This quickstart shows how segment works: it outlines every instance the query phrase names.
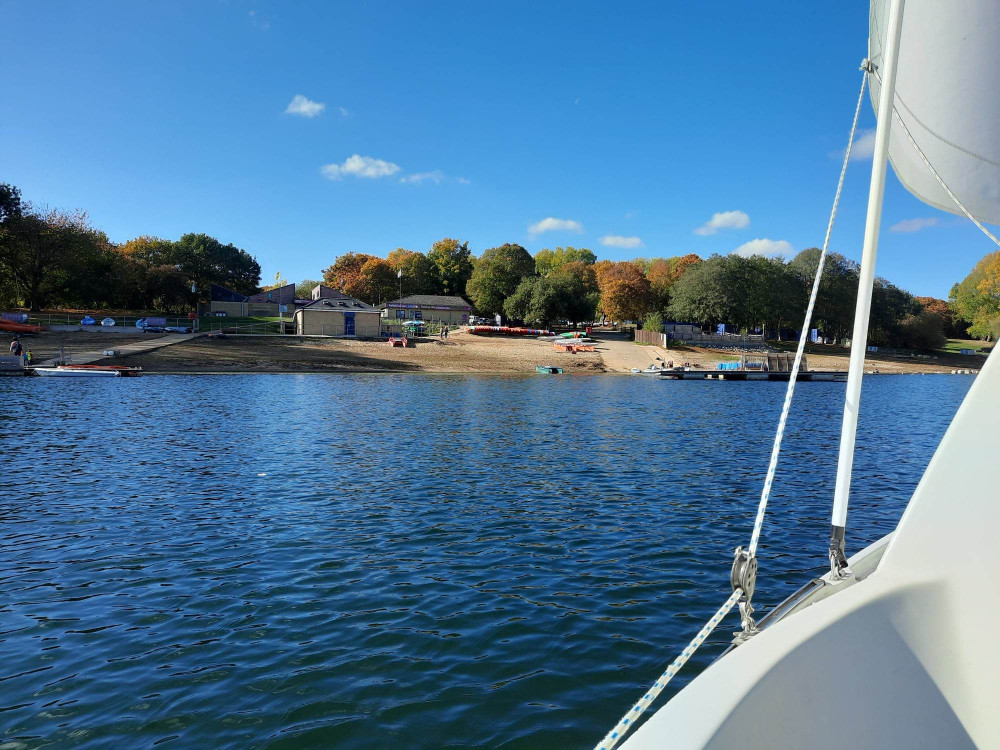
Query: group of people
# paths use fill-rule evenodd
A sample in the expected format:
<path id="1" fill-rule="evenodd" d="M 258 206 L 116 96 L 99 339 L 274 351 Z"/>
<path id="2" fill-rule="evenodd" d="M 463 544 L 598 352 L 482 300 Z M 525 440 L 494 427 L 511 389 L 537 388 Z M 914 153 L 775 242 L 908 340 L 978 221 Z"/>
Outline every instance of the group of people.
<path id="1" fill-rule="evenodd" d="M 22 357 L 23 365 L 26 367 L 30 365 L 33 359 L 31 351 L 24 348 L 21 343 L 18 337 L 15 337 L 10 345 L 10 352 L 11 356 Z"/>
<path id="2" fill-rule="evenodd" d="M 448 339 L 448 326 L 444 325 L 439 331 L 439 337 L 442 339 Z"/>

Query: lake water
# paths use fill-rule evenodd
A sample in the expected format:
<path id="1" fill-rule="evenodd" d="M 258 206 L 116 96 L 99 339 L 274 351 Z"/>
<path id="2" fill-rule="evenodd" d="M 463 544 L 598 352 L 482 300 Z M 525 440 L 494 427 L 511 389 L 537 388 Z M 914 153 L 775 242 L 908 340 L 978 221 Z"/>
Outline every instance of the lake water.
<path id="1" fill-rule="evenodd" d="M 335 747 L 339 748 L 592 747 L 728 596 L 732 549 L 749 538 L 785 383 L 661 382 L 639 377 L 323 376 L 246 375 L 98 380 L 0 379 L 3 492 L 0 496 L 0 745 L 99 747 Z M 891 530 L 972 379 L 947 376 L 882 376 L 866 380 L 848 533 L 849 554 Z M 763 534 L 755 605 L 767 609 L 824 568 L 844 384 L 800 383 Z M 721 652 L 738 623 L 732 614 L 671 685 L 678 689 Z"/>

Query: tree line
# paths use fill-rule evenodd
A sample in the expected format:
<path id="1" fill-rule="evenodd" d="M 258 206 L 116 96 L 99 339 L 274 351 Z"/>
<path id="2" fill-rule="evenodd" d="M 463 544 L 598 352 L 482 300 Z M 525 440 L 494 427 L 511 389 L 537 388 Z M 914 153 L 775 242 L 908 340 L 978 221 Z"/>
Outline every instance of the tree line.
<path id="1" fill-rule="evenodd" d="M 244 250 L 205 234 L 189 233 L 174 241 L 144 235 L 120 244 L 112 242 L 103 231 L 91 227 L 85 212 L 52 210 L 23 201 L 18 187 L 0 182 L 0 306 L 24 306 L 35 312 L 47 307 L 109 308 L 181 312 L 190 309 L 195 299 L 206 299 L 212 282 L 246 295 L 259 290 L 261 268 L 255 258 Z"/>
<path id="2" fill-rule="evenodd" d="M 446 237 L 434 243 L 426 253 L 397 247 L 384 258 L 361 252 L 344 253 L 322 272 L 322 280 L 305 280 L 296 286 L 296 296 L 305 299 L 320 282 L 371 304 L 415 294 L 465 296 L 480 315 L 500 315 L 545 327 L 559 320 L 578 322 L 600 319 L 640 322 L 656 328 L 666 319 L 712 326 L 724 323 L 738 330 L 790 335 L 800 326 L 821 251 L 807 248 L 788 261 L 758 256 L 714 255 L 704 260 L 695 254 L 624 261 L 600 260 L 587 248 L 558 247 L 531 254 L 517 243 L 505 243 L 473 256 L 468 242 Z M 38 310 L 45 306 L 183 311 L 197 299 L 205 300 L 212 282 L 246 295 L 260 291 L 261 269 L 255 258 L 244 250 L 205 234 L 188 233 L 174 241 L 144 235 L 116 245 L 101 231 L 90 226 L 84 213 L 54 211 L 23 202 L 18 188 L 0 182 L 0 304 Z M 875 280 L 869 337 L 872 344 L 928 349 L 940 347 L 946 338 L 970 336 L 987 339 L 1000 335 L 1000 251 L 983 258 L 964 280 L 954 285 L 948 300 L 913 296 L 881 277 Z M 858 281 L 858 264 L 832 252 L 825 263 L 812 324 L 825 336 L 840 341 L 851 334 Z M 268 289 L 285 284 L 279 273 Z"/>

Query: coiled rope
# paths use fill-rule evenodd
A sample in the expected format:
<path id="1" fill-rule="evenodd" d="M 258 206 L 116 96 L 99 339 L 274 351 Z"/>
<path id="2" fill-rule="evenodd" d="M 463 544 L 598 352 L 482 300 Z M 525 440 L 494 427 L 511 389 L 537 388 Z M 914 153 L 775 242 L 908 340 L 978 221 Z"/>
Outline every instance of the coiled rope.
<path id="1" fill-rule="evenodd" d="M 776 432 L 769 465 L 758 507 L 749 548 L 749 557 L 753 559 L 757 548 L 766 508 L 775 475 L 787 418 L 789 412 L 821 280 L 829 243 L 838 208 L 857 125 L 867 79 L 867 64 L 863 68 L 862 82 L 827 229 L 808 304 L 796 354 L 791 371 L 784 401 Z M 732 609 L 743 594 L 742 589 L 736 587 L 727 600 L 709 620 L 688 645 L 670 664 L 654 683 L 595 748 L 595 750 L 610 750 L 615 747 L 676 674 L 690 658 L 721 621 Z"/>

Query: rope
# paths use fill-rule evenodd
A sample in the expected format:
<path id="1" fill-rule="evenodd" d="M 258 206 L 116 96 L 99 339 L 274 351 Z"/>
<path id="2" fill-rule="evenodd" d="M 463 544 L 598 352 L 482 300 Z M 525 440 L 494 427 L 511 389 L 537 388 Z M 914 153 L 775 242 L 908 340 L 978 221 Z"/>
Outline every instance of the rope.
<path id="1" fill-rule="evenodd" d="M 679 671 L 718 624 L 729 613 L 743 592 L 738 587 L 727 600 L 704 626 L 695 637 L 658 678 L 632 709 L 627 712 L 597 746 L 594 750 L 611 750 L 622 738 L 627 731 L 633 727 L 635 722 L 660 693 L 675 674 Z"/>
<path id="2" fill-rule="evenodd" d="M 1000 240 L 993 234 L 968 210 L 951 190 L 931 164 L 912 136 L 909 130 L 894 106 L 893 114 L 896 121 L 902 128 L 908 140 L 932 175 L 946 193 L 964 214 L 968 218 L 991 240 L 1000 247 Z"/>
<path id="3" fill-rule="evenodd" d="M 855 134 L 866 83 L 866 75 L 863 74 L 861 87 L 830 217 L 804 320 L 802 331 L 773 445 L 771 458 L 753 530 L 748 556 L 753 559 L 757 547 L 764 515 L 775 473 L 782 439 L 817 297 L 830 238 L 837 211 Z M 676 673 L 680 670 L 720 622 L 731 610 L 743 594 L 742 589 L 736 588 L 725 602 L 688 645 L 671 663 L 656 681 L 595 748 L 595 750 L 611 750 L 635 724 L 644 711 L 651 705 Z"/>
<path id="4" fill-rule="evenodd" d="M 758 508 L 748 552 L 751 559 L 755 556 L 762 527 L 765 512 L 776 471 L 782 441 L 808 334 L 819 289 L 831 234 L 836 216 L 855 135 L 867 78 L 867 70 L 862 75 L 862 81 L 857 103 L 831 212 L 799 340 L 773 445 L 769 464 Z"/>

